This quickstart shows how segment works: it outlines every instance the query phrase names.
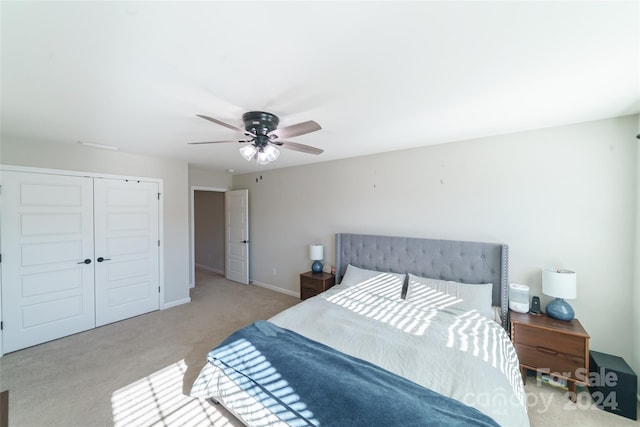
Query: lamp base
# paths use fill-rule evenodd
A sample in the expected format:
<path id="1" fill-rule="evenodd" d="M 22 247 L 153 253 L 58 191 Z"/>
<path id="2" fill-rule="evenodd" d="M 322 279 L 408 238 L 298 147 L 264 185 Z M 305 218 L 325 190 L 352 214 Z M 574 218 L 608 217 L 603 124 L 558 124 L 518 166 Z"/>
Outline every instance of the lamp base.
<path id="1" fill-rule="evenodd" d="M 312 268 L 312 272 L 317 273 L 322 272 L 323 268 L 323 264 L 318 260 L 314 261 L 311 268 Z"/>
<path id="2" fill-rule="evenodd" d="M 546 306 L 546 312 L 549 317 L 553 318 L 558 320 L 569 321 L 573 320 L 575 312 L 572 308 L 563 298 L 557 298 L 552 301 Z"/>

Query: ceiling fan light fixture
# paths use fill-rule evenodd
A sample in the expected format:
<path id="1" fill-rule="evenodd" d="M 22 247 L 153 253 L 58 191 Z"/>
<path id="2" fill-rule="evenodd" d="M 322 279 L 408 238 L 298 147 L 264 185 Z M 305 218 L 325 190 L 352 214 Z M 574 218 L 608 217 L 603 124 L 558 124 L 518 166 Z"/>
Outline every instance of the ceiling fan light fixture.
<path id="1" fill-rule="evenodd" d="M 261 165 L 265 165 L 269 163 L 270 162 L 269 157 L 267 153 L 265 153 L 264 149 L 262 149 L 258 151 L 257 156 L 257 163 Z"/>
<path id="2" fill-rule="evenodd" d="M 267 160 L 270 162 L 277 160 L 280 155 L 280 151 L 275 147 L 272 145 L 268 145 L 264 148 L 264 152 L 267 156 Z"/>
<path id="3" fill-rule="evenodd" d="M 256 147 L 252 144 L 241 147 L 239 150 L 241 155 L 245 160 L 250 161 L 253 159 L 257 151 L 258 151 Z"/>

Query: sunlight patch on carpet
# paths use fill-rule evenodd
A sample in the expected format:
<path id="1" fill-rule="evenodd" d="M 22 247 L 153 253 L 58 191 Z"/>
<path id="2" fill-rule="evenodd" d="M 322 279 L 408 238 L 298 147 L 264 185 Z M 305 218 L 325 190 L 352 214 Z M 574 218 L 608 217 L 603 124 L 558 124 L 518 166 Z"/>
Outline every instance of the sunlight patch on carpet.
<path id="1" fill-rule="evenodd" d="M 183 359 L 114 392 L 111 398 L 114 427 L 120 426 L 143 425 L 147 426 L 162 425 L 190 425 L 223 426 L 229 423 L 227 416 L 217 411 L 216 406 L 206 401 L 190 397 L 183 394 L 183 380 L 187 367 Z"/>

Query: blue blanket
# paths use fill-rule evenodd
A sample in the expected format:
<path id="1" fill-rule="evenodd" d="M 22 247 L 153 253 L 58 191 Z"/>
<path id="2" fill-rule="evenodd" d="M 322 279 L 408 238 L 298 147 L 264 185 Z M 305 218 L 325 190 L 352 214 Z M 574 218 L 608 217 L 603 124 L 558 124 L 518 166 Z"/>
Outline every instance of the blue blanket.
<path id="1" fill-rule="evenodd" d="M 259 321 L 234 333 L 208 354 L 208 361 L 219 367 L 245 391 L 257 399 L 281 420 L 292 426 L 324 425 L 331 426 L 497 426 L 494 420 L 475 409 L 455 400 L 430 390 L 370 363 L 347 355 L 266 321 Z"/>

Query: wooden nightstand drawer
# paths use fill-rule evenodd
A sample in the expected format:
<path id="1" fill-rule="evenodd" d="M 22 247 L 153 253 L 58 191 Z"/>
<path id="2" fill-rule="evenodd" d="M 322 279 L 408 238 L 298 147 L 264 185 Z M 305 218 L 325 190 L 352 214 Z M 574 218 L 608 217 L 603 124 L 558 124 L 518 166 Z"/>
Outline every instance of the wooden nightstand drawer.
<path id="1" fill-rule="evenodd" d="M 521 344 L 515 343 L 515 347 L 521 364 L 564 377 L 571 378 L 581 381 L 586 381 L 586 374 L 588 373 L 583 370 L 577 371 L 581 368 L 585 368 L 585 359 L 561 352 L 548 349 L 543 346 L 534 347 Z"/>
<path id="2" fill-rule="evenodd" d="M 323 292 L 335 285 L 335 276 L 332 274 L 322 272 L 318 273 L 308 272 L 300 275 L 300 298 L 303 300 L 317 295 L 322 292 Z"/>
<path id="3" fill-rule="evenodd" d="M 300 284 L 301 288 L 305 288 L 316 291 L 321 292 L 325 290 L 324 287 L 324 282 L 321 280 L 316 280 L 316 279 L 304 276 L 301 276 L 300 280 Z"/>
<path id="4" fill-rule="evenodd" d="M 513 334 L 514 342 L 531 347 L 538 348 L 542 347 L 542 351 L 547 351 L 547 353 L 560 353 L 579 357 L 583 361 L 586 355 L 585 340 L 583 337 L 568 335 L 557 331 L 538 328 L 523 324 L 515 324 Z"/>

